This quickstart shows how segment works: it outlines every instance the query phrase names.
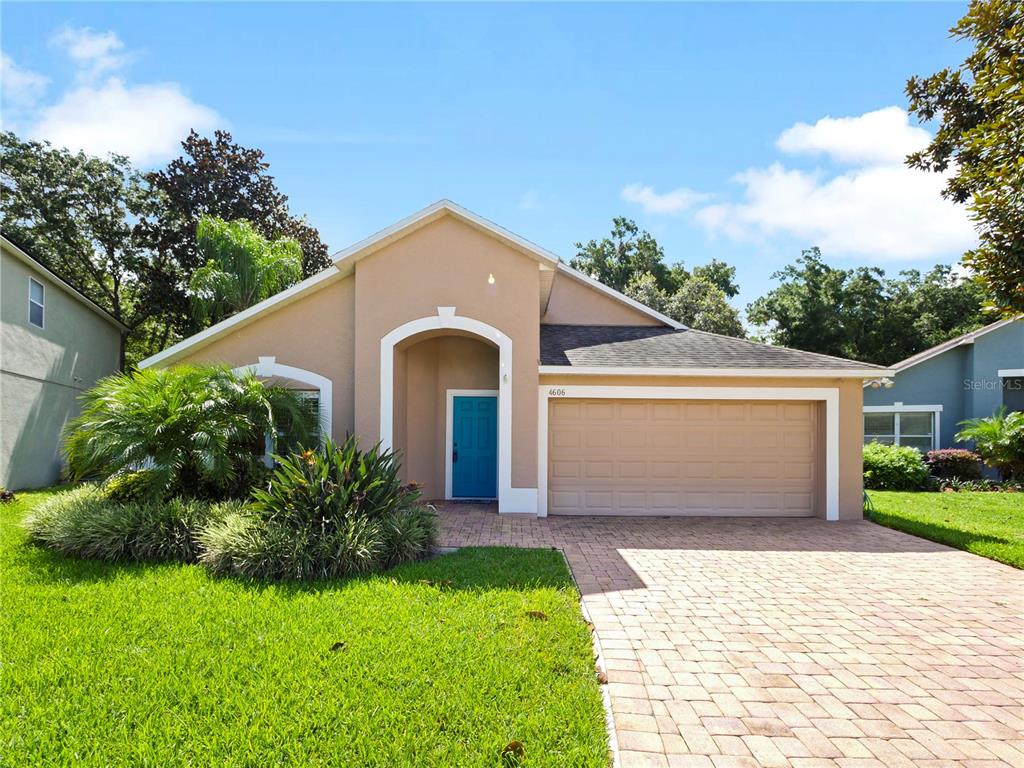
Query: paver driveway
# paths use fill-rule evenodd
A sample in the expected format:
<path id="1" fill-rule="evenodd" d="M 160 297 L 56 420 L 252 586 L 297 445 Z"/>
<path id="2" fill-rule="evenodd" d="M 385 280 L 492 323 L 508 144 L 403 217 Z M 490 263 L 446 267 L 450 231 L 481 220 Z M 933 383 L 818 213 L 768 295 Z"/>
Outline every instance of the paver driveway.
<path id="1" fill-rule="evenodd" d="M 603 647 L 622 766 L 634 766 L 1024 766 L 1024 668 L 1024 572 L 866 522 L 832 523 L 816 520 L 665 519 L 499 517 L 492 507 L 453 504 L 442 507 L 442 544 L 450 546 L 478 545 L 557 546 L 565 551 Z"/>

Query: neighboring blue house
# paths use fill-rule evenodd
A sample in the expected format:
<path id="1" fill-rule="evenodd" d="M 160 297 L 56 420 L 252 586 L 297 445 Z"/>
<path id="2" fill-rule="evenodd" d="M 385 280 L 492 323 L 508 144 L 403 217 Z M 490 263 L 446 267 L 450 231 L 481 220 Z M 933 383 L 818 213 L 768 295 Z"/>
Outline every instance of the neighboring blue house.
<path id="1" fill-rule="evenodd" d="M 869 383 L 864 386 L 864 440 L 913 446 L 923 451 L 939 448 L 959 447 L 953 439 L 964 419 L 990 417 L 1003 405 L 1009 410 L 1024 411 L 1024 318 L 1018 317 L 997 322 L 919 353 L 894 365 L 891 388 L 875 388 Z"/>

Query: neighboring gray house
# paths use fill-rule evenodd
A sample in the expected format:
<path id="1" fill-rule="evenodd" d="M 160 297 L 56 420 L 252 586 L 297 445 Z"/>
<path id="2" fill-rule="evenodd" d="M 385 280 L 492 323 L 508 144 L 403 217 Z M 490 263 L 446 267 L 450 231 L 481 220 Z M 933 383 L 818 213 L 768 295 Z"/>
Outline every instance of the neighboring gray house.
<path id="1" fill-rule="evenodd" d="M 120 369 L 121 336 L 128 328 L 47 269 L 5 237 L 0 237 L 0 412 L 0 485 L 12 489 L 40 487 L 57 482 L 60 468 L 60 436 L 65 423 L 79 411 L 78 396 L 98 380 Z"/>
<path id="2" fill-rule="evenodd" d="M 864 401 L 864 440 L 909 445 L 924 451 L 939 448 L 959 447 L 954 440 L 960 422 L 967 419 L 990 417 L 1003 405 L 1009 410 L 1024 410 L 1024 318 L 1019 317 L 999 321 L 921 352 L 895 365 L 892 388 L 875 388 L 865 384 Z"/>

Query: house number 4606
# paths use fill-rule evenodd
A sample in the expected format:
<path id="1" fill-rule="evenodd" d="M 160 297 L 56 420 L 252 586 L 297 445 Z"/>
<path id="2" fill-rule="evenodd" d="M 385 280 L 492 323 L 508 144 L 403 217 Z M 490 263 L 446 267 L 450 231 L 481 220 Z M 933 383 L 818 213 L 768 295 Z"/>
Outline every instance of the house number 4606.
<path id="1" fill-rule="evenodd" d="M 564 397 L 566 393 L 565 388 L 552 388 L 548 391 L 549 396 L 558 397 Z"/>

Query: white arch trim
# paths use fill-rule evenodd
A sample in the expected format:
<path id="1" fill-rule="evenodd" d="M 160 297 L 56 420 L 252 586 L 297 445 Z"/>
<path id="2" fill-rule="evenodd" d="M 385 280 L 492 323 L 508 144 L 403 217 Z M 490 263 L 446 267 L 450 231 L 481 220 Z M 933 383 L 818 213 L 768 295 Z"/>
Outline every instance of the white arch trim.
<path id="1" fill-rule="evenodd" d="M 322 436 L 331 437 L 333 422 L 332 414 L 333 394 L 333 383 L 331 379 L 311 371 L 296 367 L 282 364 L 276 362 L 276 357 L 270 356 L 260 356 L 257 363 L 239 367 L 234 369 L 235 373 L 250 372 L 261 378 L 281 377 L 286 378 L 316 387 L 320 391 L 319 404 L 319 415 Z"/>
<path id="2" fill-rule="evenodd" d="M 498 329 L 476 319 L 455 315 L 456 307 L 438 307 L 438 315 L 410 321 L 392 330 L 381 339 L 380 348 L 380 439 L 383 446 L 390 449 L 394 447 L 394 349 L 401 341 L 415 335 L 432 330 L 447 329 L 464 331 L 491 342 L 499 348 L 498 425 L 498 512 L 511 513 L 537 513 L 537 490 L 533 488 L 513 488 L 511 484 L 512 468 L 512 340 Z"/>

